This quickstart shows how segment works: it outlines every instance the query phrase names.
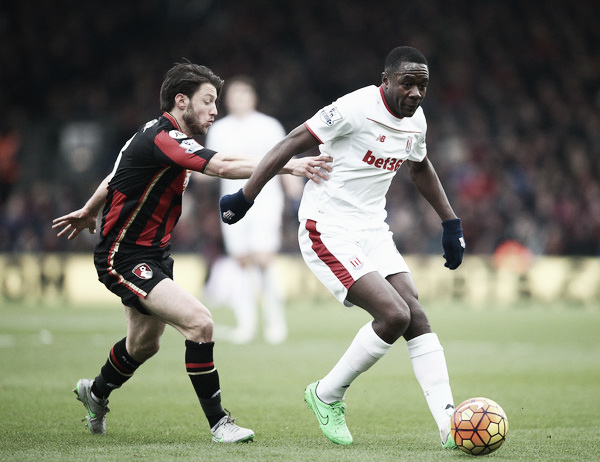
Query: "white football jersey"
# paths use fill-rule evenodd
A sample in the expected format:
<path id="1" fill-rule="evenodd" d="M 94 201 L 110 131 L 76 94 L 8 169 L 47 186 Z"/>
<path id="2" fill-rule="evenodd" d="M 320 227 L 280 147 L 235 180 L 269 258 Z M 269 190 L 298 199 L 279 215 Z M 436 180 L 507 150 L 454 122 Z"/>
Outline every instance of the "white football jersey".
<path id="1" fill-rule="evenodd" d="M 395 173 L 405 160 L 422 161 L 426 156 L 426 119 L 420 106 L 412 117 L 399 118 L 387 108 L 381 87 L 369 86 L 347 94 L 315 114 L 304 124 L 321 143 L 319 147 L 321 153 L 333 157 L 332 170 L 328 181 L 323 181 L 319 184 L 310 181 L 306 184 L 298 215 L 300 220 L 311 219 L 321 223 L 336 224 L 356 229 L 380 226 L 387 216 L 385 197 Z"/>

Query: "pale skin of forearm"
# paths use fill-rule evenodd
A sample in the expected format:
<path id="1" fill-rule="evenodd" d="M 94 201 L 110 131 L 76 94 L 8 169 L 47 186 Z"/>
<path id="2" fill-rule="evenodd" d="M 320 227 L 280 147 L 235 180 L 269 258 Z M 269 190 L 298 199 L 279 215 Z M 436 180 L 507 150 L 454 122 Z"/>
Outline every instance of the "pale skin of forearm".
<path id="1" fill-rule="evenodd" d="M 249 179 L 260 163 L 261 159 L 259 157 L 236 154 L 217 153 L 210 160 L 203 173 L 207 175 L 228 179 Z M 275 174 L 288 174 L 303 177 L 307 177 L 314 174 L 319 174 L 316 178 L 310 178 L 317 183 L 322 179 L 326 180 L 327 176 L 326 171 L 331 169 L 327 164 L 332 159 L 324 156 L 294 159 L 290 157 L 282 166 L 278 168 Z"/>
<path id="2" fill-rule="evenodd" d="M 436 212 L 442 221 L 456 219 L 457 217 L 451 206 L 441 183 L 433 166 L 427 157 L 421 162 L 407 161 L 410 172 L 411 179 L 422 196 L 426 199 Z"/>
<path id="3" fill-rule="evenodd" d="M 90 198 L 82 208 L 71 213 L 55 219 L 53 223 L 52 229 L 64 228 L 56 234 L 58 238 L 68 234 L 68 239 L 72 240 L 78 235 L 80 231 L 87 228 L 91 234 L 96 233 L 96 227 L 97 217 L 105 202 L 108 190 L 108 183 L 112 177 L 112 173 L 104 179 Z"/>
<path id="4" fill-rule="evenodd" d="M 94 193 L 85 205 L 84 208 L 90 211 L 90 215 L 96 217 L 103 206 L 106 200 L 108 188 L 108 185 L 113 176 L 112 173 L 102 181 Z"/>

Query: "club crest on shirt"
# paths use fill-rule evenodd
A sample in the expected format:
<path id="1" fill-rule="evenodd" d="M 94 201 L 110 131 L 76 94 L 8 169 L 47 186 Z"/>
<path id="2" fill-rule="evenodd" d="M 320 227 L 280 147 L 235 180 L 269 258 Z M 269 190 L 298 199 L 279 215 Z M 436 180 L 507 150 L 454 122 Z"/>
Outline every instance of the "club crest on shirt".
<path id="1" fill-rule="evenodd" d="M 343 117 L 339 111 L 336 106 L 330 106 L 320 111 L 320 118 L 326 125 L 331 126 L 337 121 L 341 120 Z"/>
<path id="2" fill-rule="evenodd" d="M 147 280 L 152 278 L 153 276 L 153 272 L 151 268 L 146 264 L 145 263 L 141 263 L 137 265 L 136 265 L 132 271 L 135 275 L 141 279 Z"/>
<path id="3" fill-rule="evenodd" d="M 351 265 L 356 269 L 358 269 L 362 267 L 363 265 L 362 261 L 360 260 L 358 256 L 354 256 L 349 260 Z"/>

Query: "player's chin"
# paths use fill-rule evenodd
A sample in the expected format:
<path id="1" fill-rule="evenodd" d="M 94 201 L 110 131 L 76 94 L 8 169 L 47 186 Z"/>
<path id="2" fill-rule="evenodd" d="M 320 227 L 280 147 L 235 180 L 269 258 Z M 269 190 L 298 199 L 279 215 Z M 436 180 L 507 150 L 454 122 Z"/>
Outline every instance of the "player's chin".
<path id="1" fill-rule="evenodd" d="M 418 105 L 414 106 L 402 106 L 402 113 L 403 117 L 412 117 L 415 113 L 418 108 Z"/>
<path id="2" fill-rule="evenodd" d="M 192 128 L 192 134 L 195 136 L 202 136 L 207 134 L 208 129 L 211 125 L 194 125 Z"/>

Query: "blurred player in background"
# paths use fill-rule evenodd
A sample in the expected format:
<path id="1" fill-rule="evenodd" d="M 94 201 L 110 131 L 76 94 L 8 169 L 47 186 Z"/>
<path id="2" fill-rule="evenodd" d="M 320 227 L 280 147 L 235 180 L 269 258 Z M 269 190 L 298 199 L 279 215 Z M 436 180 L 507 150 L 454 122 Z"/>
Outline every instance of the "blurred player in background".
<path id="1" fill-rule="evenodd" d="M 454 405 L 443 348 L 418 300 L 417 290 L 407 264 L 396 248 L 386 220 L 385 196 L 398 168 L 406 162 L 412 180 L 421 194 L 431 205 L 442 221 L 442 240 L 446 268 L 455 269 L 461 264 L 465 245 L 461 225 L 448 200 L 426 151 L 426 120 L 420 104 L 425 96 L 429 80 L 428 64 L 422 53 L 412 47 L 399 47 L 392 50 L 386 58 L 380 86 L 369 86 L 348 94 L 320 110 L 310 119 L 295 129 L 266 155 L 243 188 L 238 193 L 221 198 L 222 221 L 233 223 L 243 217 L 263 187 L 289 159 L 318 145 L 322 153 L 334 157 L 330 180 L 319 184 L 308 183 L 305 187 L 299 211 L 299 244 L 307 265 L 340 302 L 347 306 L 357 305 L 369 313 L 374 319 L 360 329 L 348 349 L 330 372 L 322 379 L 309 385 L 305 391 L 305 399 L 317 418 L 324 434 L 334 443 L 351 444 L 353 440 L 345 421 L 346 406 L 342 399 L 352 382 L 381 358 L 398 338 L 404 337 L 416 377 L 421 386 L 445 447 L 456 448 L 449 433 L 450 418 Z"/>
<path id="2" fill-rule="evenodd" d="M 83 208 L 54 220 L 53 229 L 60 229 L 58 235 L 73 239 L 83 228 L 95 232 L 97 215 L 103 207 L 100 237 L 94 253 L 94 260 L 100 281 L 123 301 L 127 323 L 127 336 L 112 346 L 107 360 L 94 380 L 80 378 L 74 390 L 76 397 L 85 405 L 87 425 L 92 434 L 106 433 L 106 417 L 109 394 L 127 381 L 141 364 L 158 352 L 162 335 L 168 323 L 185 337 L 185 366 L 210 427 L 213 441 L 221 443 L 232 443 L 252 440 L 255 434 L 252 430 L 238 426 L 221 405 L 221 393 L 218 373 L 213 360 L 213 321 L 209 309 L 173 281 L 173 261 L 170 256 L 171 235 L 180 215 L 183 194 L 192 171 L 225 178 L 248 178 L 258 162 L 258 157 L 224 153 L 204 148 L 195 138 L 206 134 L 217 113 L 216 103 L 224 82 L 208 68 L 188 62 L 176 65 L 167 72 L 160 91 L 161 116 L 143 125 L 121 150 L 112 171 L 104 180 Z M 328 168 L 321 158 L 293 159 L 281 172 L 305 176 L 317 173 L 317 168 Z"/>
<path id="3" fill-rule="evenodd" d="M 226 252 L 233 260 L 235 267 L 218 261 L 210 276 L 216 286 L 221 286 L 214 279 L 225 277 L 229 289 L 228 298 L 235 315 L 237 326 L 233 331 L 218 330 L 224 337 L 235 343 L 246 343 L 254 339 L 257 334 L 259 322 L 259 298 L 261 302 L 264 340 L 272 344 L 282 343 L 288 335 L 282 294 L 273 261 L 281 246 L 285 192 L 299 200 L 302 192 L 303 182 L 300 178 L 285 174 L 266 184 L 261 198 L 247 214 L 245 220 L 235 227 L 222 224 L 222 233 Z M 206 147 L 222 152 L 238 152 L 260 158 L 285 136 L 285 131 L 279 120 L 257 111 L 258 97 L 255 84 L 249 77 L 239 76 L 226 81 L 223 99 L 228 115 L 214 123 L 206 138 Z M 244 180 L 220 180 L 221 195 L 234 193 L 243 186 Z"/>

